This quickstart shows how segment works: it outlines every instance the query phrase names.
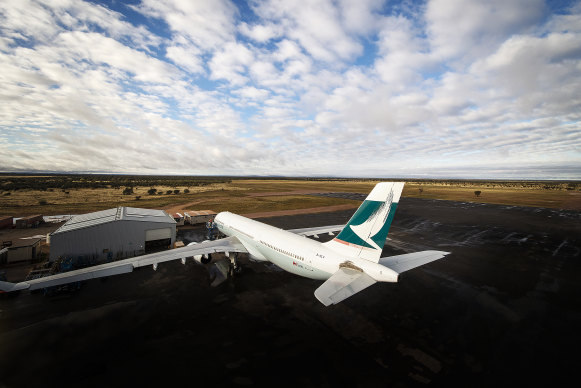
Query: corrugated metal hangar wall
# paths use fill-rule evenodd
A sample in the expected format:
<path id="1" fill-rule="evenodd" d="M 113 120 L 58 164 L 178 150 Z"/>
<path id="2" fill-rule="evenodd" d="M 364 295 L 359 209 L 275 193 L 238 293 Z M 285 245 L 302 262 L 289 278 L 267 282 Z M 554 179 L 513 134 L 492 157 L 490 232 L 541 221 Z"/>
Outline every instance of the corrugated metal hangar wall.
<path id="1" fill-rule="evenodd" d="M 50 249 L 49 260 L 53 261 L 59 258 L 77 258 L 82 257 L 99 261 L 115 260 L 140 255 L 161 248 L 173 246 L 176 238 L 176 221 L 164 211 L 126 207 L 120 207 L 112 209 L 76 216 L 72 218 L 50 235 Z"/>

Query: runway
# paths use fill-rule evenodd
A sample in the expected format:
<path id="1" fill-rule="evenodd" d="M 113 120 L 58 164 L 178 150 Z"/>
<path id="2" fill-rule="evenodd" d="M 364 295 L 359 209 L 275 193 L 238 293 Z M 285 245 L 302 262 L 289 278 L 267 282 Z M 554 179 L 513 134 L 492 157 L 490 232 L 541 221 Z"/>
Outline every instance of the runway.
<path id="1" fill-rule="evenodd" d="M 454 386 L 489 387 L 497 384 L 521 386 L 554 386 L 574 376 L 580 360 L 576 349 L 581 343 L 581 299 L 579 295 L 581 279 L 581 212 L 404 198 L 402 197 L 383 256 L 430 249 L 453 252 L 444 259 L 405 273 L 397 284 L 377 284 L 335 306 L 325 308 L 312 294 L 321 282 L 302 278 L 259 263 L 247 263 L 241 276 L 218 287 L 210 287 L 207 271 L 194 264 L 167 263 L 155 272 L 146 268 L 124 275 L 88 282 L 76 293 L 48 298 L 36 293 L 0 298 L 0 387 L 161 385 L 264 386 Z M 264 222 L 287 229 L 345 223 L 354 211 L 339 212 L 265 218 Z"/>

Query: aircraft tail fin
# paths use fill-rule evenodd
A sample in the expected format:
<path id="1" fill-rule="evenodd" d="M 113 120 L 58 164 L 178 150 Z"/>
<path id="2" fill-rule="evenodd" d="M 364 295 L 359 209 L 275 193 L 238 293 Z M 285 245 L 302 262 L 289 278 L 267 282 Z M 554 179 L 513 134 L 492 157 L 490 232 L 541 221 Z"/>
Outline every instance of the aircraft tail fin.
<path id="1" fill-rule="evenodd" d="M 326 243 L 328 247 L 347 256 L 363 258 L 370 261 L 378 262 L 402 193 L 404 182 L 383 182 L 376 185 L 340 233 L 332 240 Z"/>

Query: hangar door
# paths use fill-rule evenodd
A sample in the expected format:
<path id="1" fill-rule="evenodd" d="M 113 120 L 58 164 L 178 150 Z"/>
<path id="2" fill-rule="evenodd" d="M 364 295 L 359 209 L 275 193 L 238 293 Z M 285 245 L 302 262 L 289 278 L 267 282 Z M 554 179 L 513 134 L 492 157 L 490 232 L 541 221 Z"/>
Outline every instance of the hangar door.
<path id="1" fill-rule="evenodd" d="M 164 249 L 171 245 L 171 228 L 162 228 L 156 229 L 146 230 L 145 241 L 145 251 L 149 252 L 157 250 Z"/>

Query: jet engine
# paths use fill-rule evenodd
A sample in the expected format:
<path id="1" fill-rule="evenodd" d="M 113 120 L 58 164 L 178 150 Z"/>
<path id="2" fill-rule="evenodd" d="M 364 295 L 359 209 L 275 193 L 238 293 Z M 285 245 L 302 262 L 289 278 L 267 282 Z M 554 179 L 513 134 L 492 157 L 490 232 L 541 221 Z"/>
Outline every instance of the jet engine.
<path id="1" fill-rule="evenodd" d="M 203 255 L 198 255 L 194 256 L 194 261 L 195 259 L 198 263 L 203 264 L 205 265 L 210 263 L 212 259 L 211 254 L 205 254 Z"/>
<path id="2" fill-rule="evenodd" d="M 193 258 L 197 263 L 205 265 L 210 263 L 212 259 L 211 254 L 205 254 L 201 255 L 194 255 Z M 198 243 L 196 242 L 192 242 L 188 244 L 188 246 L 195 245 Z"/>

